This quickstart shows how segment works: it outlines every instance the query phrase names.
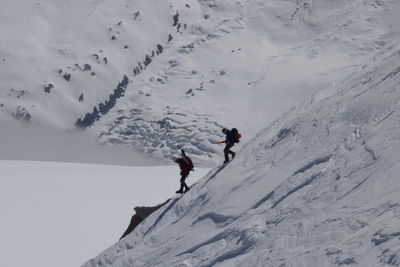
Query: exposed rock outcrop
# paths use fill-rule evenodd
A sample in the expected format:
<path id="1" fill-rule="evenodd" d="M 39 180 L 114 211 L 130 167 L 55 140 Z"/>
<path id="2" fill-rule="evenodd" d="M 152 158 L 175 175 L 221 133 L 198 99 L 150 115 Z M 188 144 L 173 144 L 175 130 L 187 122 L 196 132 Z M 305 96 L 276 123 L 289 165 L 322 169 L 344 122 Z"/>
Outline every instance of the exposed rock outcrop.
<path id="1" fill-rule="evenodd" d="M 169 199 L 163 203 L 156 206 L 151 207 L 139 206 L 134 208 L 135 213 L 132 217 L 128 227 L 121 237 L 120 239 L 124 238 L 126 236 L 132 232 L 136 227 L 138 225 L 143 221 L 151 214 L 169 202 L 170 199 Z"/>

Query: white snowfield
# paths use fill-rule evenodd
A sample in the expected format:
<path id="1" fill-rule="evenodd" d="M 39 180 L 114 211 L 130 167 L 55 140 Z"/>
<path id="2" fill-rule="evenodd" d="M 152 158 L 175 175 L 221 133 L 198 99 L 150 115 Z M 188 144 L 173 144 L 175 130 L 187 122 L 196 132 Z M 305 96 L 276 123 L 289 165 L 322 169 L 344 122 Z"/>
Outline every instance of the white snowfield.
<path id="1" fill-rule="evenodd" d="M 25 161 L 8 161 L 0 160 L 0 209 L 1 213 L 0 228 L 0 255 L 2 267 L 65 267 L 78 266 L 92 255 L 100 252 L 117 241 L 122 235 L 129 223 L 131 216 L 135 213 L 133 208 L 137 206 L 152 206 L 163 202 L 174 194 L 179 187 L 179 166 L 173 166 L 112 166 L 108 165 Z M 189 186 L 198 179 L 206 174 L 207 170 L 196 168 L 195 172 L 191 173 L 187 182 Z"/>
<path id="2" fill-rule="evenodd" d="M 336 266 L 400 266 L 400 101 L 400 44 L 393 44 L 371 58 L 368 62 L 339 83 L 324 91 L 264 129 L 252 140 L 246 144 L 231 163 L 221 170 L 215 169 L 193 186 L 191 191 L 181 197 L 174 198 L 162 208 L 151 215 L 131 234 L 93 259 L 85 263 L 84 267 L 113 266 L 303 266 L 307 267 Z"/>

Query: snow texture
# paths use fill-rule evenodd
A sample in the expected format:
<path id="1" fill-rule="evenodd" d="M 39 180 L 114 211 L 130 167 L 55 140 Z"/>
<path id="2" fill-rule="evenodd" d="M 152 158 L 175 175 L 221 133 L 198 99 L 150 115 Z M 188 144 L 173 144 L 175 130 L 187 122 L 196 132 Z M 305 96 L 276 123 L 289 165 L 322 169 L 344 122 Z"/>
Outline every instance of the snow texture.
<path id="1" fill-rule="evenodd" d="M 265 126 L 312 94 L 335 83 L 345 75 L 353 71 L 372 54 L 385 48 L 399 35 L 398 2 L 390 0 L 320 1 L 303 0 L 277 1 L 251 0 L 229 1 L 199 0 L 155 0 L 150 2 L 138 0 L 95 1 L 85 2 L 74 0 L 67 3 L 45 0 L 38 2 L 4 0 L 0 12 L 1 26 L 0 55 L 0 119 L 3 128 L 16 121 L 24 126 L 37 125 L 43 128 L 69 130 L 83 128 L 102 143 L 131 145 L 134 149 L 167 161 L 176 151 L 178 145 L 184 145 L 201 165 L 214 166 L 222 160 L 220 149 L 215 143 L 222 138 L 221 127 L 237 127 L 243 134 L 243 140 L 248 141 Z"/>
<path id="2" fill-rule="evenodd" d="M 170 204 L 151 215 L 130 235 L 82 266 L 88 267 L 107 266 L 318 266 L 400 266 L 400 250 L 400 183 L 398 179 L 400 168 L 400 136 L 400 92 L 398 88 L 400 81 L 400 44 L 394 43 L 371 57 L 368 63 L 359 67 L 340 82 L 323 91 L 261 131 L 252 141 L 247 143 L 231 163 L 221 170 L 214 170 L 194 185 L 191 191 L 180 198 L 173 199 Z"/>
<path id="3" fill-rule="evenodd" d="M 83 130 L 101 143 L 129 145 L 138 151 L 166 161 L 176 154 L 182 144 L 198 165 L 215 166 L 222 160 L 221 149 L 215 143 L 222 138 L 221 127 L 237 127 L 243 136 L 241 143 L 234 148 L 238 153 L 233 162 L 212 170 L 185 194 L 175 198 L 149 216 L 129 235 L 82 266 L 88 267 L 123 266 L 374 266 L 400 266 L 399 132 L 400 70 L 400 2 L 395 0 L 267 0 L 157 0 L 73 1 L 65 2 L 45 0 L 39 2 L 4 0 L 0 12 L 1 26 L 0 55 L 0 122 L 2 129 L 17 123 L 29 130 L 34 124 L 44 129 Z"/>

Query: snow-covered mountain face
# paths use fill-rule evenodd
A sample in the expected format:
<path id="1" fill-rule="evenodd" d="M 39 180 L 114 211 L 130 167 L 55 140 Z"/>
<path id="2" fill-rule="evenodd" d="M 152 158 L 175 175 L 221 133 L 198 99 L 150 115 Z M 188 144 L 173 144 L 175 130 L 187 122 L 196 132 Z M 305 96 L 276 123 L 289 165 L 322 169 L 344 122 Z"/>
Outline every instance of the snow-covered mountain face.
<path id="1" fill-rule="evenodd" d="M 399 9 L 398 1 L 381 0 L 337 1 L 275 1 L 253 0 L 231 1 L 202 0 L 102 1 L 72 1 L 64 2 L 45 0 L 39 2 L 2 0 L 0 15 L 1 22 L 0 61 L 0 119 L 3 125 L 17 121 L 29 125 L 70 130 L 80 126 L 104 143 L 128 144 L 140 151 L 165 159 L 174 154 L 178 145 L 185 147 L 199 164 L 209 165 L 221 160 L 220 147 L 213 145 L 221 137 L 221 127 L 238 127 L 247 141 L 267 124 L 312 93 L 337 82 L 338 78 L 360 66 L 367 56 L 385 47 L 400 35 L 397 17 Z"/>
<path id="2" fill-rule="evenodd" d="M 222 169 L 215 169 L 194 185 L 190 191 L 181 197 L 176 197 L 149 217 L 130 235 L 82 266 L 88 267 L 107 266 L 338 266 L 400 266 L 400 184 L 399 180 L 400 166 L 400 44 L 394 44 L 387 47 L 341 81 L 324 91 L 264 129 L 240 151 L 233 161 Z"/>
<path id="3" fill-rule="evenodd" d="M 197 164 L 212 165 L 221 159 L 220 147 L 213 144 L 222 137 L 221 127 L 237 127 L 243 134 L 243 146 L 232 163 L 219 170 L 213 170 L 182 197 L 173 199 L 149 217 L 131 234 L 83 266 L 323 266 L 348 265 L 371 266 L 400 265 L 399 221 L 400 215 L 399 174 L 399 98 L 400 69 L 399 22 L 400 2 L 395 0 L 319 0 L 252 0 L 230 1 L 204 0 L 135 0 L 51 1 L 5 0 L 1 2 L 0 79 L 0 124 L 2 128 L 16 123 L 48 129 L 74 130 L 78 127 L 106 144 L 127 144 L 142 152 L 164 159 L 174 154 L 178 146 L 184 146 Z M 267 127 L 277 117 L 316 92 L 313 98 Z"/>

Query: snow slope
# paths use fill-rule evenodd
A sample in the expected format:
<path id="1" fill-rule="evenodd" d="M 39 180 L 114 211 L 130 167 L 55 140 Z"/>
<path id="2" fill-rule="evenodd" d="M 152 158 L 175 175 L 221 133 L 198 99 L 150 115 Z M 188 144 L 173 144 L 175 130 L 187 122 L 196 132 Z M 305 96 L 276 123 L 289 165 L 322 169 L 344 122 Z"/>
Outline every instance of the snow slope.
<path id="1" fill-rule="evenodd" d="M 248 140 L 267 124 L 311 94 L 336 82 L 338 78 L 350 72 L 364 61 L 365 57 L 380 50 L 400 35 L 398 19 L 399 3 L 393 0 L 319 1 L 301 0 L 279 1 L 251 0 L 229 1 L 205 0 L 158 0 L 146 1 L 110 0 L 72 1 L 64 2 L 45 0 L 37 2 L 4 0 L 1 5 L 0 14 L 1 25 L 0 56 L 0 122 L 5 127 L 16 120 L 26 125 L 38 125 L 43 128 L 75 129 L 75 124 L 80 118 L 82 127 L 95 122 L 88 132 L 101 142 L 109 144 L 121 143 L 131 145 L 137 150 L 166 160 L 175 152 L 177 144 L 183 145 L 204 165 L 212 165 L 221 160 L 220 148 L 213 143 L 221 137 L 220 127 L 236 127 L 244 133 L 244 138 Z"/>
<path id="2" fill-rule="evenodd" d="M 130 218 L 134 213 L 133 208 L 137 206 L 158 204 L 171 196 L 179 186 L 179 168 L 175 166 L 128 167 L 92 164 L 81 164 L 19 161 L 2 161 L 0 163 L 0 208 L 1 212 L 0 229 L 1 242 L 0 249 L 1 266 L 14 267 L 23 267 L 27 266 L 38 267 L 66 267 L 77 266 L 94 254 L 98 253 L 118 240 L 128 225 Z M 189 185 L 196 181 L 205 174 L 207 170 L 196 168 L 195 172 L 191 174 L 187 181 Z"/>
<path id="3" fill-rule="evenodd" d="M 366 62 L 340 81 L 318 94 L 303 105 L 293 110 L 260 132 L 254 139 L 247 143 L 233 161 L 223 169 L 215 169 L 194 185 L 191 191 L 180 198 L 176 197 L 165 206 L 151 215 L 130 235 L 82 266 L 88 267 L 103 266 L 329 266 L 400 266 L 400 183 L 399 179 L 400 167 L 400 101 L 400 44 L 394 42 L 375 55 L 371 55 Z"/>
<path id="4" fill-rule="evenodd" d="M 220 130 L 223 126 L 231 127 L 235 126 L 244 133 L 247 141 L 264 126 L 310 95 L 336 81 L 338 77 L 345 75 L 368 55 L 384 47 L 395 36 L 399 36 L 398 19 L 388 19 L 399 11 L 399 3 L 392 1 L 350 1 L 242 1 L 186 1 L 191 8 L 178 9 L 182 23 L 187 23 L 187 27 L 146 70 L 134 79 L 124 98 L 95 127 L 101 131 L 101 140 L 131 144 L 160 158 L 168 158 L 176 143 L 184 143 L 189 151 L 199 156 L 197 160 L 208 160 L 204 163 L 213 164 L 221 160 L 215 141 L 221 137 Z"/>

